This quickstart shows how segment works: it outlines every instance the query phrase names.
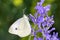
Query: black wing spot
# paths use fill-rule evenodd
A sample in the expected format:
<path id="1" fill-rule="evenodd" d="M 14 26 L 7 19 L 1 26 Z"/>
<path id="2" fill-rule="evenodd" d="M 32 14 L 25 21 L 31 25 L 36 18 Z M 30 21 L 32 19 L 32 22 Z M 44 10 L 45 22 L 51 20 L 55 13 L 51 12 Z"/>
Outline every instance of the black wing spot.
<path id="1" fill-rule="evenodd" d="M 17 28 L 14 29 L 17 30 Z"/>

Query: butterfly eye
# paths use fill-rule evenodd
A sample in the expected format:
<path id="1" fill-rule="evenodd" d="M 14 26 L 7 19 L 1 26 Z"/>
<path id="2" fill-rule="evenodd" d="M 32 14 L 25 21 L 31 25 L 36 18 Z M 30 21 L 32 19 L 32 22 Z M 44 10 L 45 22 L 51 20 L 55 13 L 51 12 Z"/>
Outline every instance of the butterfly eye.
<path id="1" fill-rule="evenodd" d="M 14 29 L 17 30 L 17 28 Z"/>

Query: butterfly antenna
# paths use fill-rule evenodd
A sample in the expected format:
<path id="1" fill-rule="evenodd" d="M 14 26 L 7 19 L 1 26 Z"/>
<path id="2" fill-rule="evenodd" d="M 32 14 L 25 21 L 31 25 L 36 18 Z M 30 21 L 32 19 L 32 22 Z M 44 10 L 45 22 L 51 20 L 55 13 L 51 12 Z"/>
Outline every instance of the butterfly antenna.
<path id="1" fill-rule="evenodd" d="M 26 7 L 25 9 L 24 7 L 23 12 L 23 16 L 25 13 Z"/>

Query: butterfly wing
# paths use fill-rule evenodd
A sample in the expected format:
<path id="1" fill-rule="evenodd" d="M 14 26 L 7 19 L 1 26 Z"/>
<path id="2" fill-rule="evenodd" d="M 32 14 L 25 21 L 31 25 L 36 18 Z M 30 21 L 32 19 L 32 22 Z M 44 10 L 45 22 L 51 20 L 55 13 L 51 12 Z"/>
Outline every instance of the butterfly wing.
<path id="1" fill-rule="evenodd" d="M 9 29 L 9 33 L 17 35 L 21 37 L 23 37 L 27 36 L 31 33 L 31 29 L 30 24 L 26 15 L 23 16 L 23 17 L 19 19 L 15 22 L 13 23 Z"/>
<path id="2" fill-rule="evenodd" d="M 20 21 L 23 19 L 21 18 L 19 19 L 13 23 L 10 27 L 8 31 L 9 33 L 17 35 L 18 33 L 18 28 L 20 24 Z M 16 31 L 16 29 L 17 29 L 17 30 Z"/>
<path id="3" fill-rule="evenodd" d="M 31 32 L 31 27 L 29 23 L 28 19 L 24 18 L 20 21 L 19 33 L 18 35 L 21 37 L 23 37 L 28 36 Z"/>

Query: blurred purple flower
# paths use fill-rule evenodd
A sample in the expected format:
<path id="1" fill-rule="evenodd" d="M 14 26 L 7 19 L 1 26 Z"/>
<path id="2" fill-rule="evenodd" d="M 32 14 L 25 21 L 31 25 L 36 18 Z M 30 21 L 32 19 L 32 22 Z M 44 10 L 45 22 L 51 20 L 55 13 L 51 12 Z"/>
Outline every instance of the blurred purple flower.
<path id="1" fill-rule="evenodd" d="M 58 37 L 58 33 L 53 32 L 53 35 L 49 34 L 54 30 L 56 29 L 54 28 L 49 29 L 51 26 L 52 28 L 52 26 L 54 23 L 53 17 L 55 16 L 51 15 L 53 16 L 48 16 L 47 12 L 50 10 L 51 5 L 48 5 L 44 7 L 42 5 L 44 2 L 44 0 L 41 0 L 41 2 L 38 2 L 35 8 L 37 11 L 34 16 L 30 14 L 30 16 L 29 16 L 32 21 L 36 26 L 37 24 L 39 29 L 37 30 L 34 29 L 32 32 L 34 36 L 34 40 L 45 40 L 43 39 L 48 40 L 60 40 Z M 42 37 L 38 37 L 35 35 L 39 32 L 43 34 L 41 35 L 44 37 L 40 38 Z"/>
<path id="2" fill-rule="evenodd" d="M 52 34 L 50 40 L 56 40 L 60 40 L 60 39 L 58 39 L 58 33 L 53 32 L 53 36 Z"/>
<path id="3" fill-rule="evenodd" d="M 45 20 L 42 24 L 42 26 L 48 26 L 49 27 L 53 25 L 54 23 L 53 17 L 51 16 L 52 17 L 47 16 L 46 15 Z"/>
<path id="4" fill-rule="evenodd" d="M 38 40 L 43 40 L 43 38 L 38 38 Z"/>
<path id="5" fill-rule="evenodd" d="M 36 20 L 34 16 L 30 14 L 29 17 L 32 21 L 34 24 L 36 21 Z"/>
<path id="6" fill-rule="evenodd" d="M 38 16 L 37 20 L 36 18 L 36 23 L 39 24 L 43 22 L 44 22 L 44 17 L 42 16 Z"/>

